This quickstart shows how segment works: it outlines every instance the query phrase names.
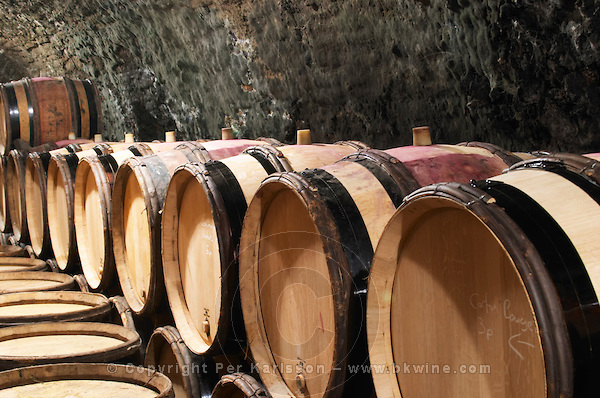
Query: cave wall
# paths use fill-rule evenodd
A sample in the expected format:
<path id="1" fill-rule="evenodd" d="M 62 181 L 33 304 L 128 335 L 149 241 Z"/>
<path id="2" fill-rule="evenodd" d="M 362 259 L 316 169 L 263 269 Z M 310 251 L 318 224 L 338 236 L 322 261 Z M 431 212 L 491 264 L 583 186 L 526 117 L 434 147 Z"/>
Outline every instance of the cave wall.
<path id="1" fill-rule="evenodd" d="M 176 129 L 180 139 L 219 137 L 221 127 L 232 126 L 239 137 L 271 136 L 293 143 L 296 128 L 311 128 L 314 141 L 357 139 L 379 148 L 409 144 L 412 126 L 430 125 L 435 143 L 454 143 L 467 140 L 488 141 L 512 150 L 600 151 L 598 71 L 600 44 L 600 5 L 593 1 L 485 0 L 352 0 L 342 1 L 154 0 L 0 1 L 0 82 L 28 76 L 51 76 L 88 77 L 96 82 L 103 101 L 103 126 L 106 138 L 121 139 L 125 132 L 133 132 L 139 141 L 160 138 L 166 130 Z"/>

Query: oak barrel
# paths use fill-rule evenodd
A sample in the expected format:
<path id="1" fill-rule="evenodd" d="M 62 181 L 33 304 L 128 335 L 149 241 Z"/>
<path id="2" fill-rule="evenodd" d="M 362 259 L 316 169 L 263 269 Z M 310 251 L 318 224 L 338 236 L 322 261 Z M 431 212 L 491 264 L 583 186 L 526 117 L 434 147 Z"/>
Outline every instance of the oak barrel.
<path id="1" fill-rule="evenodd" d="M 88 141 L 71 143 L 59 149 L 47 152 L 35 152 L 29 153 L 26 161 L 25 174 L 25 206 L 27 210 L 27 223 L 29 234 L 30 242 L 34 252 L 38 257 L 52 257 L 52 248 L 50 242 L 50 235 L 48 227 L 47 204 L 47 173 L 50 160 L 53 156 L 61 154 L 62 155 L 91 149 L 99 144 L 97 143 Z"/>
<path id="2" fill-rule="evenodd" d="M 241 236 L 239 263 L 241 305 L 249 346 L 263 381 L 273 396 L 298 397 L 308 395 L 312 397 L 369 396 L 372 390 L 370 374 L 350 370 L 349 366 L 368 365 L 364 315 L 368 276 L 372 257 L 384 227 L 406 195 L 422 185 L 444 180 L 468 182 L 473 178 L 484 178 L 501 173 L 508 165 L 500 158 L 483 148 L 448 145 L 397 147 L 386 151 L 362 150 L 334 164 L 298 173 L 276 174 L 265 179 L 248 207 Z"/>
<path id="3" fill-rule="evenodd" d="M 49 267 L 45 261 L 37 259 L 25 257 L 0 257 L 0 272 L 6 272 L 29 271 L 44 271 Z"/>
<path id="4" fill-rule="evenodd" d="M 113 245 L 116 267 L 120 284 L 124 295 L 133 311 L 141 315 L 149 313 L 159 304 L 164 292 L 161 255 L 160 233 L 161 211 L 169 182 L 176 168 L 183 164 L 223 158 L 236 155 L 248 147 L 255 145 L 268 144 L 257 141 L 235 139 L 195 143 L 182 144 L 175 150 L 146 156 L 127 159 L 119 168 L 115 178 L 112 199 L 112 209 Z"/>
<path id="5" fill-rule="evenodd" d="M 29 78 L 0 85 L 0 154 L 6 154 L 12 147 L 13 141 L 17 139 L 23 140 L 33 147 L 44 143 L 66 139 L 72 132 L 76 137 L 87 138 L 92 138 L 96 133 L 100 133 L 102 128 L 100 100 L 95 85 L 89 80 L 84 80 L 55 77 L 41 77 L 30 79 Z"/>
<path id="6" fill-rule="evenodd" d="M 389 367 L 393 362 L 447 364 L 450 373 L 427 378 L 422 374 L 373 374 L 377 395 L 405 398 L 442 395 L 452 397 L 473 395 L 495 397 L 580 397 L 596 395 L 600 359 L 595 353 L 600 348 L 600 314 L 597 296 L 600 286 L 600 245 L 594 235 L 600 218 L 598 176 L 589 160 L 575 155 L 559 155 L 549 159 L 535 159 L 517 164 L 505 174 L 470 184 L 441 184 L 423 188 L 410 195 L 387 226 L 374 257 L 368 292 L 367 326 L 372 364 Z"/>
<path id="7" fill-rule="evenodd" d="M 71 271 L 79 264 L 79 256 L 76 243 L 74 221 L 74 197 L 73 193 L 76 170 L 80 159 L 89 156 L 95 156 L 125 149 L 131 145 L 130 143 L 101 143 L 88 150 L 64 154 L 55 154 L 50 158 L 47 171 L 47 208 L 48 226 L 53 254 L 59 268 L 63 271 Z"/>
<path id="8" fill-rule="evenodd" d="M 87 145 L 91 142 L 90 140 L 78 139 L 76 140 L 66 140 L 23 149 L 14 149 L 9 152 L 7 164 L 5 171 L 6 173 L 8 208 L 13 235 L 17 240 L 24 243 L 29 242 L 29 236 L 27 219 L 26 200 L 26 164 L 29 153 L 46 153 L 58 151 L 69 152 L 74 152 Z"/>
<path id="9" fill-rule="evenodd" d="M 238 298 L 234 297 L 238 283 L 238 266 L 235 257 L 240 237 L 242 221 L 248 204 L 264 178 L 281 169 L 283 164 L 299 167 L 319 167 L 336 161 L 354 152 L 355 148 L 345 145 L 300 145 L 285 147 L 249 148 L 247 153 L 221 160 L 180 166 L 174 174 L 166 193 L 162 216 L 163 269 L 168 300 L 177 326 L 184 340 L 193 352 L 200 354 L 240 349 L 239 340 L 243 340 L 244 336 Z M 262 153 L 280 153 L 272 158 L 261 157 Z"/>
<path id="10" fill-rule="evenodd" d="M 105 296 L 99 294 L 70 291 L 42 291 L 38 292 L 25 292 L 0 295 L 0 326 L 4 327 L 32 323 L 72 321 L 103 321 L 108 319 L 111 309 L 111 304 Z"/>
<path id="11" fill-rule="evenodd" d="M 183 142 L 159 143 L 135 143 L 125 150 L 94 156 L 87 156 L 80 159 L 75 175 L 74 190 L 74 219 L 75 237 L 83 272 L 92 291 L 101 291 L 112 286 L 115 272 L 113 248 L 112 243 L 112 227 L 111 223 L 112 207 L 111 195 L 115 176 L 120 165 L 126 160 L 135 156 L 142 156 L 174 149 Z"/>
<path id="12" fill-rule="evenodd" d="M 108 323 L 90 322 L 49 322 L 28 324 L 8 327 L 0 329 L 0 368 L 4 370 L 20 367 L 52 363 L 73 362 L 107 363 L 119 361 L 125 363 L 138 360 L 141 340 L 136 332 L 122 326 Z"/>
<path id="13" fill-rule="evenodd" d="M 258 398 L 262 397 L 266 398 L 270 398 L 271 396 L 265 387 L 253 377 L 247 374 L 241 373 L 223 375 L 213 390 L 211 397 L 214 398 Z"/>
<path id="14" fill-rule="evenodd" d="M 9 190 L 7 186 L 8 180 L 6 170 L 8 162 L 8 156 L 2 155 L 0 158 L 0 231 L 5 232 L 11 232 L 10 212 L 9 214 L 8 200 Z"/>
<path id="15" fill-rule="evenodd" d="M 78 363 L 70 363 L 66 364 L 59 364 L 41 365 L 16 369 L 0 372 L 0 397 L 30 396 L 41 397 L 54 397 L 119 398 L 173 398 L 172 384 L 167 377 L 153 370 L 129 365 Z"/>
<path id="16" fill-rule="evenodd" d="M 76 284 L 73 278 L 69 275 L 52 272 L 40 271 L 18 271 L 14 272 L 0 272 L 0 294 L 23 292 L 40 291 L 71 290 L 75 289 Z"/>
<path id="17" fill-rule="evenodd" d="M 0 260 L 1 258 L 10 257 L 24 257 L 26 256 L 26 252 L 25 248 L 18 245 L 7 244 L 3 244 L 1 245 L 0 246 Z"/>
<path id="18" fill-rule="evenodd" d="M 175 398 L 206 398 L 210 397 L 212 389 L 217 380 L 214 380 L 216 373 L 214 363 L 205 358 L 194 355 L 187 347 L 176 329 L 172 326 L 166 326 L 155 329 L 147 345 L 144 364 L 145 367 L 156 370 L 166 375 L 172 381 Z"/>

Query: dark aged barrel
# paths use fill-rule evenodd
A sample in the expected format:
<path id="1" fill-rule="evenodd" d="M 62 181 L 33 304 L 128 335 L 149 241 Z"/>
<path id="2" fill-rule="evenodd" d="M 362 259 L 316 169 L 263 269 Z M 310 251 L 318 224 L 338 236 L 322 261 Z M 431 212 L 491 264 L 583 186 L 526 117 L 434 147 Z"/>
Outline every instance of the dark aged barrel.
<path id="1" fill-rule="evenodd" d="M 0 88 L 0 154 L 6 154 L 10 150 L 14 140 L 21 139 L 33 147 L 47 142 L 58 141 L 65 139 L 72 133 L 77 137 L 90 138 L 101 131 L 102 123 L 99 97 L 94 84 L 88 80 L 83 80 L 63 78 L 42 78 L 25 79 L 4 84 Z"/>
<path id="2" fill-rule="evenodd" d="M 245 216 L 240 245 L 240 297 L 249 345 L 263 381 L 273 395 L 296 397 L 308 395 L 312 397 L 370 396 L 370 374 L 350 371 L 347 365 L 368 365 L 364 318 L 365 296 L 371 260 L 384 227 L 406 195 L 422 185 L 445 180 L 467 182 L 473 178 L 484 178 L 501 173 L 507 166 L 503 160 L 483 148 L 446 145 L 397 147 L 386 151 L 364 150 L 337 163 L 299 173 L 276 174 L 264 180 L 249 206 Z"/>
<path id="3" fill-rule="evenodd" d="M 76 241 L 83 272 L 92 290 L 101 291 L 112 285 L 115 271 L 112 241 L 112 227 L 111 223 L 112 207 L 111 199 L 114 177 L 120 165 L 126 160 L 135 156 L 142 156 L 174 149 L 183 142 L 168 142 L 166 143 L 135 143 L 125 150 L 96 156 L 87 156 L 80 159 L 75 176 L 74 191 L 74 224 Z"/>
<path id="4" fill-rule="evenodd" d="M 20 367 L 52 363 L 75 362 L 105 363 L 121 361 L 126 363 L 130 360 L 139 360 L 140 338 L 136 332 L 122 326 L 107 323 L 91 322 L 50 322 L 20 325 L 0 329 L 0 368 L 4 370 Z"/>
<path id="5" fill-rule="evenodd" d="M 62 271 L 72 270 L 79 263 L 79 257 L 75 240 L 73 194 L 75 174 L 79 160 L 87 156 L 98 155 L 121 150 L 129 147 L 131 143 L 101 143 L 90 149 L 73 153 L 53 155 L 49 161 L 47 176 L 47 205 L 48 227 L 50 235 L 50 241 L 56 262 Z"/>
<path id="6" fill-rule="evenodd" d="M 30 241 L 32 247 L 34 252 L 38 257 L 42 256 L 51 257 L 52 248 L 51 248 L 47 214 L 47 172 L 49 163 L 52 156 L 61 154 L 64 155 L 71 153 L 78 152 L 90 149 L 99 144 L 88 141 L 86 142 L 72 143 L 59 149 L 47 152 L 35 152 L 29 153 L 26 161 L 25 176 L 25 206 L 27 210 L 27 223 Z"/>
<path id="7" fill-rule="evenodd" d="M 265 387 L 253 377 L 247 374 L 241 373 L 235 373 L 222 376 L 212 393 L 212 398 L 258 398 L 262 397 L 266 398 L 270 398 L 271 396 Z"/>
<path id="8" fill-rule="evenodd" d="M 169 326 L 156 328 L 148 343 L 144 364 L 147 367 L 163 373 L 172 381 L 176 398 L 207 398 L 211 396 L 212 388 L 216 382 L 213 376 L 216 372 L 214 363 L 191 353 L 181 338 L 176 328 Z"/>
<path id="9" fill-rule="evenodd" d="M 184 144 L 178 149 L 142 157 L 129 158 L 119 167 L 114 183 L 112 201 L 112 210 L 113 244 L 116 268 L 123 293 L 133 311 L 139 314 L 145 314 L 153 310 L 159 303 L 163 293 L 163 284 L 160 236 L 161 211 L 169 181 L 178 166 L 192 162 L 201 162 L 211 159 L 220 159 L 236 155 L 248 147 L 262 144 L 258 141 L 236 139 L 190 144 Z"/>
<path id="10" fill-rule="evenodd" d="M 278 170 L 282 162 L 295 165 L 317 167 L 332 163 L 354 152 L 354 148 L 344 145 L 301 145 L 294 148 L 280 147 L 286 155 L 284 160 L 280 157 L 274 158 L 275 163 L 270 163 L 260 156 L 252 156 L 261 149 L 253 147 L 246 153 L 219 161 L 183 165 L 177 169 L 167 190 L 162 217 L 163 269 L 169 304 L 182 337 L 193 352 L 200 354 L 240 348 L 235 341 L 243 338 L 244 334 L 238 299 L 234 299 L 238 281 L 237 263 L 234 259 L 239 242 L 242 221 L 247 206 L 263 179 Z"/>
<path id="11" fill-rule="evenodd" d="M 56 364 L 35 366 L 0 372 L 0 397 L 13 397 L 17 396 L 38 397 L 48 397 L 50 391 L 57 397 L 116 398 L 174 398 L 171 381 L 165 376 L 152 370 L 128 365 L 77 363 L 68 364 Z"/>
<path id="12" fill-rule="evenodd" d="M 535 159 L 517 164 L 505 174 L 472 184 L 443 184 L 426 187 L 412 194 L 388 224 L 375 254 L 369 285 L 367 320 L 371 363 L 388 367 L 394 362 L 448 364 L 450 371 L 438 377 L 427 377 L 423 374 L 373 374 L 378 395 L 405 398 L 442 395 L 452 397 L 476 395 L 494 397 L 575 397 L 594 396 L 597 392 L 597 377 L 600 361 L 596 353 L 600 347 L 600 323 L 598 297 L 600 286 L 600 245 L 595 237 L 600 218 L 598 174 L 593 165 L 595 161 L 574 155 L 558 155 L 549 159 Z M 431 305 L 419 305 L 425 300 Z"/>
<path id="13" fill-rule="evenodd" d="M 76 284 L 73 278 L 69 275 L 52 272 L 38 271 L 18 271 L 14 272 L 0 272 L 0 294 L 23 292 L 40 291 L 71 290 L 75 289 Z"/>
<path id="14" fill-rule="evenodd" d="M 33 323 L 72 321 L 103 321 L 108 319 L 111 311 L 111 304 L 105 296 L 99 294 L 70 291 L 41 291 L 39 292 L 29 292 L 6 294 L 0 295 L 0 326 L 2 327 Z"/>

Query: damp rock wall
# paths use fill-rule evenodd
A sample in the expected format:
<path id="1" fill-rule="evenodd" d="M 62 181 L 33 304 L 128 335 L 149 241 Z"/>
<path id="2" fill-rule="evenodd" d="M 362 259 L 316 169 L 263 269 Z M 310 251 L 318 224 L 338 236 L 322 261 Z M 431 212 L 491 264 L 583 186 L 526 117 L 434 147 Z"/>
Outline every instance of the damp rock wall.
<path id="1" fill-rule="evenodd" d="M 53 76 L 88 77 L 96 82 L 103 101 L 103 127 L 106 138 L 119 139 L 129 131 L 140 141 L 161 138 L 165 130 L 176 130 L 179 139 L 218 138 L 221 127 L 232 126 L 238 137 L 271 136 L 291 144 L 297 128 L 311 128 L 314 141 L 329 142 L 342 139 L 359 139 L 374 147 L 383 148 L 411 143 L 411 127 L 430 125 L 434 142 L 486 141 L 514 150 L 600 151 L 599 108 L 600 5 L 593 1 L 485 0 L 352 0 L 342 1 L 154 0 L 0 1 L 0 81 L 7 81 L 27 76 Z"/>

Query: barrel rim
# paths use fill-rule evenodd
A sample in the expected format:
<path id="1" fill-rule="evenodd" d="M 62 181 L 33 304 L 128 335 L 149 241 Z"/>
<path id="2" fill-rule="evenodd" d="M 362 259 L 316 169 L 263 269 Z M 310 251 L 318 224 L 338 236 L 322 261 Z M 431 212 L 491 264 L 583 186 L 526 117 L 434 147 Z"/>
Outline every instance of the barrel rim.
<path id="1" fill-rule="evenodd" d="M 289 162 L 285 157 L 283 153 L 273 145 L 266 144 L 264 145 L 259 145 L 251 146 L 247 148 L 242 151 L 243 154 L 247 154 L 256 158 L 260 158 L 267 161 L 272 164 L 275 168 L 277 172 L 289 172 L 293 171 L 293 169 Z"/>
<path id="2" fill-rule="evenodd" d="M 59 363 L 31 366 L 8 370 L 0 372 L 0 389 L 4 389 L 43 382 L 66 380 L 102 380 L 126 382 L 141 386 L 148 387 L 158 393 L 157 398 L 174 398 L 171 381 L 163 374 L 151 369 L 142 369 L 146 371 L 138 371 L 132 372 L 129 365 L 98 363 Z"/>
<path id="3" fill-rule="evenodd" d="M 122 341 L 110 348 L 100 349 L 92 349 L 75 354 L 61 354 L 43 355 L 37 354 L 32 356 L 26 355 L 0 355 L 0 364 L 9 365 L 24 366 L 23 363 L 36 364 L 61 362 L 65 360 L 83 362 L 97 360 L 99 356 L 105 362 L 112 362 L 129 356 L 141 347 L 141 339 L 138 333 L 123 326 L 109 323 L 93 322 L 57 322 L 37 323 L 7 327 L 0 329 L 0 342 L 15 340 L 23 338 L 54 335 L 92 335 L 111 338 Z"/>
<path id="4" fill-rule="evenodd" d="M 394 358 L 391 348 L 390 330 L 386 330 L 384 320 L 390 317 L 391 296 L 384 293 L 392 290 L 391 286 L 386 287 L 380 271 L 386 257 L 392 258 L 391 262 L 396 264 L 400 245 L 392 230 L 393 225 L 397 224 L 405 212 L 410 212 L 410 208 L 415 202 L 425 200 L 445 200 L 439 207 L 452 203 L 473 215 L 483 223 L 497 238 L 513 262 L 525 289 L 535 314 L 543 351 L 548 396 L 558 396 L 564 392 L 568 397 L 572 393 L 573 375 L 567 367 L 574 362 L 571 353 L 566 347 L 570 347 L 569 337 L 565 326 L 561 305 L 544 264 L 530 240 L 512 219 L 497 205 L 492 197 L 483 191 L 463 183 L 440 183 L 421 188 L 408 196 L 403 204 L 389 222 L 383 233 L 373 259 L 367 297 L 367 336 L 371 364 L 392 363 Z M 373 381 L 378 395 L 402 397 L 395 372 L 388 374 L 373 372 Z M 384 346 L 384 352 L 377 352 L 371 348 Z M 386 248 L 391 248 L 392 254 L 383 253 Z"/>
<path id="5" fill-rule="evenodd" d="M 3 266 L 11 266 L 18 265 L 28 266 L 22 271 L 39 271 L 47 269 L 48 266 L 46 262 L 42 260 L 28 257 L 0 257 L 0 272 Z"/>
<path id="6" fill-rule="evenodd" d="M 69 290 L 75 288 L 76 283 L 70 275 L 60 273 L 44 271 L 17 271 L 15 272 L 4 272 L 0 273 L 0 281 L 7 280 L 46 280 L 55 282 L 59 282 L 55 285 L 44 288 L 23 288 L 18 290 L 0 291 L 0 293 L 9 293 L 37 291 Z"/>
<path id="7" fill-rule="evenodd" d="M 223 375 L 212 391 L 211 397 L 220 398 L 230 397 L 232 392 L 237 391 L 243 392 L 247 397 L 258 398 L 263 397 L 270 398 L 271 396 L 268 390 L 257 380 L 249 374 L 241 373 L 235 373 Z"/>
<path id="8" fill-rule="evenodd" d="M 242 312 L 250 349 L 255 363 L 260 367 L 266 364 L 270 366 L 276 365 L 270 349 L 262 317 L 262 305 L 255 290 L 258 285 L 254 257 L 256 237 L 260 232 L 260 221 L 264 213 L 262 204 L 269 202 L 264 195 L 273 195 L 283 189 L 288 189 L 304 202 L 310 217 L 320 235 L 329 238 L 322 240 L 332 286 L 337 286 L 336 291 L 332 288 L 333 309 L 341 312 L 335 317 L 334 346 L 331 370 L 323 397 L 327 398 L 340 396 L 346 377 L 347 350 L 348 336 L 341 331 L 347 330 L 348 324 L 352 280 L 348 263 L 341 247 L 339 233 L 334 227 L 335 223 L 328 209 L 319 198 L 318 193 L 310 188 L 310 184 L 298 173 L 277 173 L 271 175 L 264 180 L 248 207 L 242 231 L 239 255 L 239 284 Z M 279 376 L 279 372 L 271 373 L 261 373 L 263 381 L 271 393 L 275 394 L 279 393 L 293 395 L 285 381 Z"/>
<path id="9" fill-rule="evenodd" d="M 50 313 L 46 314 L 0 316 L 0 325 L 6 326 L 37 322 L 80 321 L 98 318 L 108 314 L 111 310 L 111 302 L 103 295 L 99 294 L 74 291 L 34 291 L 26 292 L 12 293 L 0 295 L 0 308 L 9 306 L 13 304 L 36 304 L 40 303 L 68 301 L 70 303 L 74 301 L 78 304 L 89 305 L 89 308 L 81 309 L 55 314 Z"/>
<path id="10" fill-rule="evenodd" d="M 146 354 L 144 360 L 144 366 L 150 368 L 156 368 L 161 365 L 157 361 L 156 355 L 165 345 L 169 346 L 177 361 L 177 372 L 180 376 L 183 382 L 184 388 L 188 396 L 193 397 L 202 397 L 210 395 L 210 387 L 204 378 L 195 377 L 193 368 L 195 364 L 200 364 L 203 360 L 193 354 L 183 341 L 177 329 L 169 324 L 155 329 L 149 339 L 146 349 Z M 183 370 L 190 369 L 187 373 Z"/>

